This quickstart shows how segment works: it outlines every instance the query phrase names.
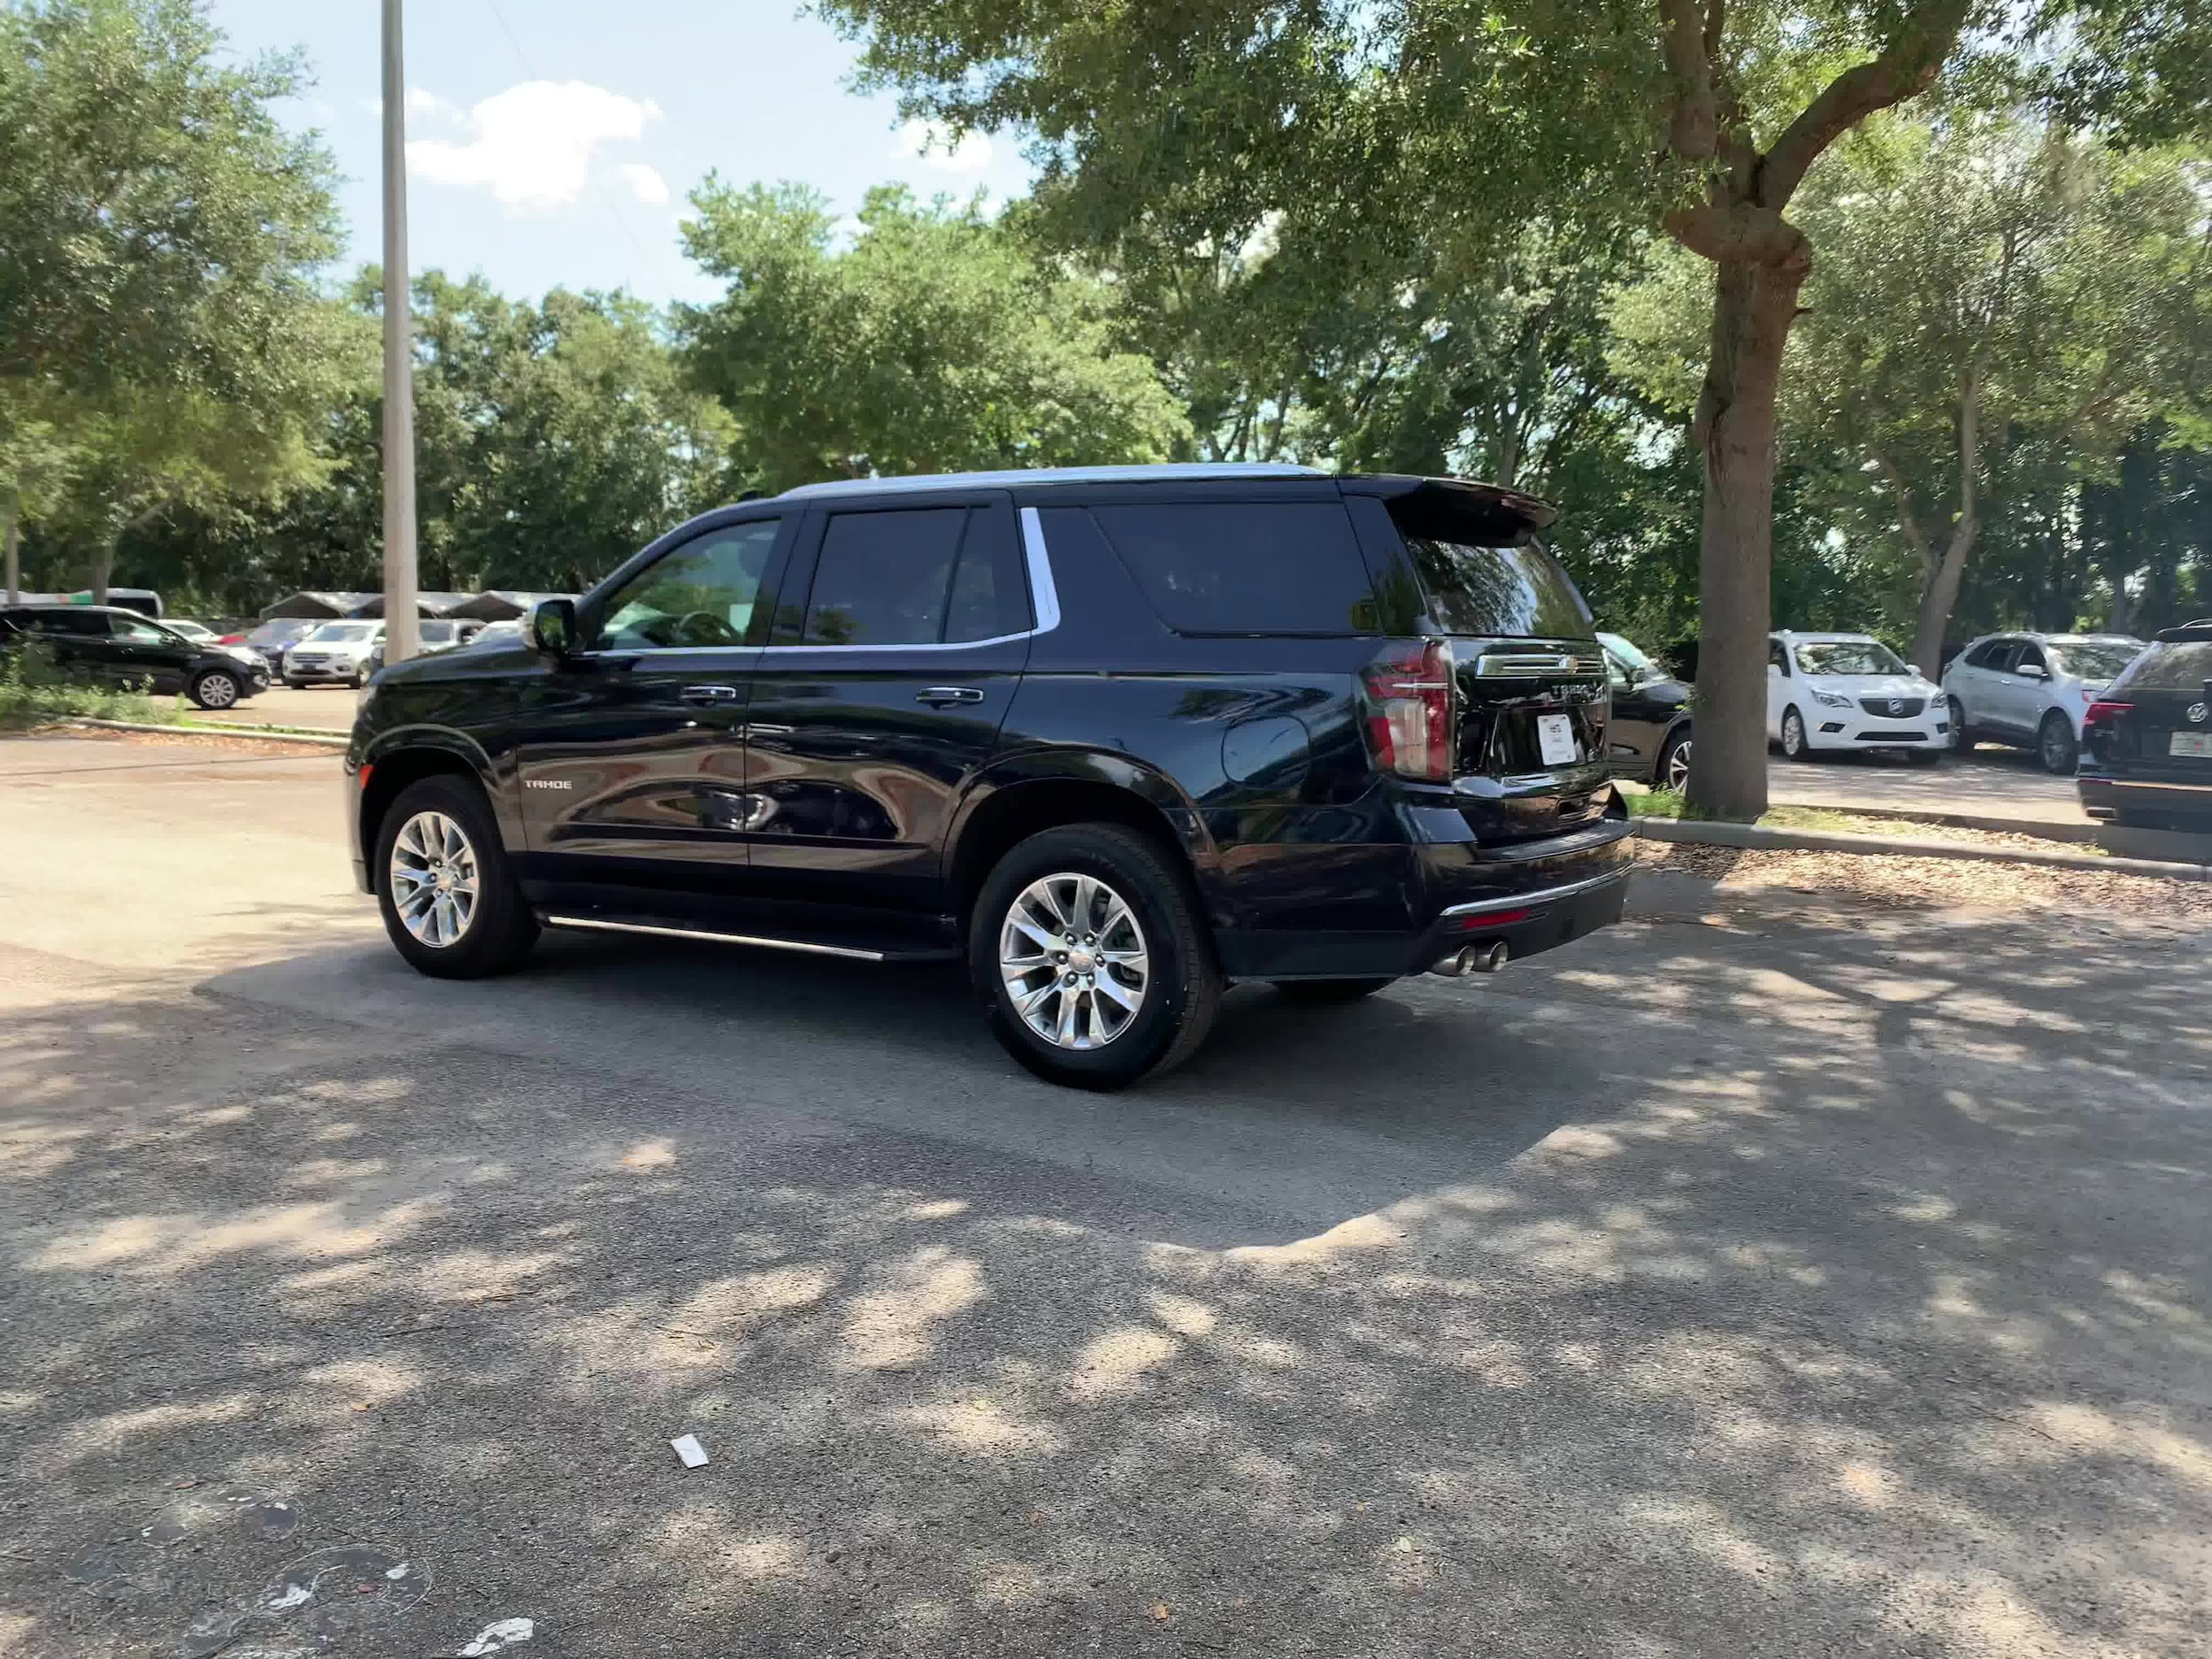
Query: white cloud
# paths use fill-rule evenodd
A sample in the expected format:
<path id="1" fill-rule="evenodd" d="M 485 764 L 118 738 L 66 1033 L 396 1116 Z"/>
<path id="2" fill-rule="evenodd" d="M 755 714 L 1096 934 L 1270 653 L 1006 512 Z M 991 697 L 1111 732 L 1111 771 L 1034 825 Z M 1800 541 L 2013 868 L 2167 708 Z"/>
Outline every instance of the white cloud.
<path id="1" fill-rule="evenodd" d="M 410 172 L 439 182 L 488 190 L 502 204 L 523 211 L 548 211 L 576 204 L 588 186 L 595 153 L 603 143 L 639 142 L 648 123 L 660 117 L 658 106 L 583 82 L 533 81 L 514 85 L 461 112 L 419 88 L 409 94 L 410 113 L 452 118 L 466 135 L 465 139 L 425 138 L 407 144 Z M 642 199 L 653 201 L 638 173 L 649 173 L 664 201 L 667 187 L 651 168 L 625 167 L 624 176 Z"/>
<path id="2" fill-rule="evenodd" d="M 902 157 L 918 157 L 927 165 L 954 173 L 977 173 L 989 165 L 994 153 L 989 137 L 979 132 L 970 132 L 955 140 L 942 123 L 910 119 L 901 128 L 900 143 L 894 154 Z"/>
<path id="3" fill-rule="evenodd" d="M 670 200 L 671 191 L 663 176 L 651 165 L 641 163 L 625 164 L 620 169 L 621 177 L 641 202 L 649 205 L 664 205 Z"/>

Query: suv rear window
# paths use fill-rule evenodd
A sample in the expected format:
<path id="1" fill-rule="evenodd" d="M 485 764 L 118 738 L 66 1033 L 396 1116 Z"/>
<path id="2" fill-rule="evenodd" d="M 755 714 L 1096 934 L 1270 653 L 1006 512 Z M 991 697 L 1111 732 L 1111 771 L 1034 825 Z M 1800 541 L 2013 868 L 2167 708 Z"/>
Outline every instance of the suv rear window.
<path id="1" fill-rule="evenodd" d="M 1163 623 L 1180 634 L 1345 635 L 1376 632 L 1378 625 L 1371 585 L 1348 512 L 1338 502 L 1103 505 L 1093 510 L 1096 521 Z"/>
<path id="2" fill-rule="evenodd" d="M 1568 574 L 1528 532 L 1511 540 L 1494 531 L 1482 532 L 1468 515 L 1427 510 L 1414 501 L 1388 503 L 1427 598 L 1430 618 L 1448 634 L 1459 635 L 1587 639 L 1594 636 L 1594 617 Z"/>
<path id="3" fill-rule="evenodd" d="M 2154 646 L 2137 659 L 2120 684 L 2129 689 L 2197 690 L 2212 680 L 2212 642 L 2182 642 Z"/>

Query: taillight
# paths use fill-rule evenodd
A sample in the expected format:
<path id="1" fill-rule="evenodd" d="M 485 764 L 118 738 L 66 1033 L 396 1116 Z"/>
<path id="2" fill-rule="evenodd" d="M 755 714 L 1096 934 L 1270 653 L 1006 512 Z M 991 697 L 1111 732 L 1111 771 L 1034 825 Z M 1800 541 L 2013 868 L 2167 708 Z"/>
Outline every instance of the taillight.
<path id="1" fill-rule="evenodd" d="M 2124 701 L 2098 700 L 2091 703 L 2085 711 L 2083 724 L 2085 735 L 2092 730 L 2116 726 L 2122 715 L 2131 710 L 2132 704 Z"/>
<path id="2" fill-rule="evenodd" d="M 1441 641 L 1393 641 L 1364 672 L 1370 706 L 1368 729 L 1377 766 L 1397 775 L 1430 781 L 1448 781 L 1453 774 L 1455 693 L 1454 664 L 1449 647 Z"/>

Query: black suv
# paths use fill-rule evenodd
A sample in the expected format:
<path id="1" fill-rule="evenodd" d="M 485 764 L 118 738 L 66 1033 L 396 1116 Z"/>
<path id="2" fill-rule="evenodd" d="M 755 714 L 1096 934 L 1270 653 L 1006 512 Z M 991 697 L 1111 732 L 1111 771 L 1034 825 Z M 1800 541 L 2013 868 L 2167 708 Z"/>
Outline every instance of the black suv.
<path id="1" fill-rule="evenodd" d="M 1553 514 L 1540 501 L 1488 486 L 1410 477 L 1326 477 L 1293 467 L 1175 466 L 959 475 L 813 485 L 703 515 L 651 545 L 582 598 L 541 603 L 518 645 L 448 653 L 387 668 L 364 701 L 347 756 L 356 868 L 402 955 L 428 974 L 478 976 L 517 963 L 541 926 L 701 939 L 872 960 L 964 957 L 1006 1048 L 1042 1077 L 1094 1088 L 1121 1085 L 1196 1049 L 1228 981 L 1266 979 L 1302 1001 L 1348 1002 L 1423 969 L 1491 969 L 1617 920 L 1624 900 L 1631 828 L 1607 772 L 1607 677 L 1586 606 L 1535 536 Z"/>
<path id="2" fill-rule="evenodd" d="M 127 608 L 57 604 L 0 605 L 0 652 L 33 641 L 46 646 L 58 669 L 72 678 L 165 694 L 182 692 L 202 709 L 226 710 L 266 688 L 269 680 L 266 665 L 257 655 L 191 639 Z"/>
<path id="3" fill-rule="evenodd" d="M 2212 618 L 2162 631 L 2085 712 L 2078 787 L 2085 811 L 2090 818 L 2130 826 L 2212 833 Z"/>

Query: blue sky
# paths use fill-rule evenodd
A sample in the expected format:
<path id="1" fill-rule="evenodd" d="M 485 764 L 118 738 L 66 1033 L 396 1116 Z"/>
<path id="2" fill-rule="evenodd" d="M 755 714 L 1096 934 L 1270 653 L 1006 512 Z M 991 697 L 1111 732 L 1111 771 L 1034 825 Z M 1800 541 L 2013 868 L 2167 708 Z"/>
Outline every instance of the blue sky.
<path id="1" fill-rule="evenodd" d="M 793 179 L 814 185 L 849 212 L 871 185 L 902 179 L 925 195 L 988 188 L 996 201 L 1024 189 L 1030 173 L 1009 138 L 973 136 L 952 153 L 899 122 L 891 97 L 857 97 L 845 88 L 855 49 L 783 0 L 412 0 L 407 16 L 411 262 L 416 270 L 479 271 L 506 293 L 533 296 L 553 286 L 628 288 L 650 301 L 706 297 L 715 291 L 684 260 L 676 236 L 687 191 L 711 168 L 740 182 Z M 339 198 L 350 230 L 348 265 L 379 257 L 379 0 L 212 0 L 211 13 L 237 54 L 303 47 L 317 84 L 286 116 L 295 126 L 319 129 L 347 179 Z"/>

